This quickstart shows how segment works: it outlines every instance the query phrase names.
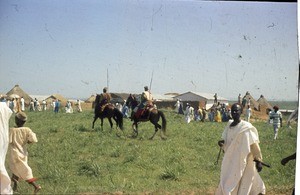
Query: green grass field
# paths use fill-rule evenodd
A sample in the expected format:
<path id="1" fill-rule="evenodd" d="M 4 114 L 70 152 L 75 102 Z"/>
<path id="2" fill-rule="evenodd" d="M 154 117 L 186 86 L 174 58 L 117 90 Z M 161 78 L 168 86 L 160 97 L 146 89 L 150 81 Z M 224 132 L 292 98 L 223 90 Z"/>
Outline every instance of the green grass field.
<path id="1" fill-rule="evenodd" d="M 213 194 L 218 185 L 222 156 L 218 165 L 215 165 L 219 150 L 217 143 L 226 123 L 204 122 L 206 123 L 192 121 L 190 124 L 186 124 L 182 115 L 178 115 L 170 110 L 161 110 L 165 113 L 167 120 L 167 140 L 161 140 L 159 134 L 152 140 L 147 140 L 154 133 L 154 126 L 148 122 L 139 124 L 139 136 L 135 139 L 129 138 L 132 133 L 131 123 L 128 119 L 124 119 L 124 131 L 110 130 L 108 120 L 104 120 L 104 129 L 100 130 L 100 119 L 95 124 L 95 130 L 91 129 L 94 111 L 90 110 L 82 113 L 67 114 L 62 112 L 55 114 L 51 111 L 41 112 L 27 112 L 29 119 L 25 126 L 30 127 L 37 135 L 39 142 L 29 146 L 29 164 L 33 170 L 34 176 L 39 178 L 38 182 L 42 187 L 41 194 L 152 194 Z M 281 159 L 296 151 L 296 123 L 293 124 L 292 129 L 288 129 L 285 124 L 280 131 L 278 140 L 273 140 L 273 128 L 264 121 L 257 120 L 252 122 L 259 132 L 264 162 L 271 164 L 272 168 L 264 168 L 260 174 L 267 188 L 267 194 L 291 194 L 295 179 L 295 161 L 290 161 L 285 167 L 280 164 Z M 27 194 L 33 192 L 32 186 L 23 181 L 19 186 L 19 194 Z M 10 125 L 14 126 L 14 115 L 10 121 Z"/>

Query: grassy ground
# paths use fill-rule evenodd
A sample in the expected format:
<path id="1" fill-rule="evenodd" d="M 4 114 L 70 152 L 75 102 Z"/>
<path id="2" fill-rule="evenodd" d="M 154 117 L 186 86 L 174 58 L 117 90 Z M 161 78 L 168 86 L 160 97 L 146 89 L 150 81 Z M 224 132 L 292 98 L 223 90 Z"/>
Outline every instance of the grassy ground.
<path id="1" fill-rule="evenodd" d="M 39 178 L 38 182 L 43 188 L 40 194 L 101 194 L 105 193 L 118 194 L 200 194 L 213 194 L 219 182 L 221 158 L 218 165 L 215 165 L 219 150 L 217 144 L 226 123 L 207 122 L 203 123 L 193 121 L 189 124 L 185 123 L 182 115 L 178 115 L 169 110 L 163 110 L 167 119 L 167 135 L 168 139 L 164 141 L 160 139 L 159 134 L 152 140 L 147 140 L 154 132 L 153 126 L 148 122 L 139 124 L 139 136 L 135 139 L 129 138 L 132 132 L 130 120 L 125 119 L 124 123 L 125 129 L 123 133 L 114 129 L 111 131 L 107 120 L 104 121 L 104 129 L 100 130 L 100 120 L 95 123 L 95 130 L 91 129 L 93 117 L 93 110 L 80 113 L 67 114 L 62 112 L 55 115 L 52 111 L 28 113 L 29 121 L 25 124 L 32 129 L 37 135 L 39 142 L 29 146 L 29 164 L 33 170 L 34 176 Z M 257 120 L 252 122 L 259 132 L 264 162 L 271 164 L 272 168 L 263 168 L 261 175 L 266 185 L 268 194 L 291 194 L 295 179 L 295 161 L 291 161 L 285 167 L 280 164 L 281 159 L 295 152 L 296 148 L 296 123 L 291 130 L 284 126 L 280 131 L 279 139 L 274 141 L 272 127 L 264 121 Z M 24 182 L 20 182 L 19 194 L 33 193 L 33 188 Z M 14 126 L 14 117 L 11 117 L 10 125 Z"/>

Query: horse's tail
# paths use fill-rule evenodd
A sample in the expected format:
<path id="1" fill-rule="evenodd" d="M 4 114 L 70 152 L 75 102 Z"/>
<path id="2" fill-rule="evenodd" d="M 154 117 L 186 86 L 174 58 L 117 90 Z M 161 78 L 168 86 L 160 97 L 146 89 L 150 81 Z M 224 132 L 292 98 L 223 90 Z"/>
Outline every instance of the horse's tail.
<path id="1" fill-rule="evenodd" d="M 114 114 L 116 118 L 114 119 L 116 119 L 121 130 L 123 130 L 123 115 L 121 111 L 119 109 L 115 108 L 114 109 Z"/>
<path id="2" fill-rule="evenodd" d="M 166 127 L 167 123 L 166 118 L 163 112 L 159 110 L 158 112 L 162 119 L 162 130 L 165 135 L 166 132 Z"/>

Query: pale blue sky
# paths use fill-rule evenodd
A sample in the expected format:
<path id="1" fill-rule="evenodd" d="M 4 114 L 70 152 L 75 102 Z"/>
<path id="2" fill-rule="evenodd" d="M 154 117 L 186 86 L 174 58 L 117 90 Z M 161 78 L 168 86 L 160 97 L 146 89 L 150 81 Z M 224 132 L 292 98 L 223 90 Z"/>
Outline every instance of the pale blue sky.
<path id="1" fill-rule="evenodd" d="M 101 92 L 108 81 L 110 92 L 122 92 L 141 93 L 145 85 L 150 85 L 151 76 L 153 71 L 152 93 L 159 94 L 174 92 L 183 93 L 189 91 L 212 93 L 235 100 L 240 92 L 243 96 L 248 90 L 256 100 L 262 94 L 269 100 L 298 100 L 298 94 L 297 7 L 296 3 L 221 2 L 211 1 L 131 1 L 65 0 L 25 0 L 21 1 L 0 0 L 0 92 L 5 93 L 16 84 L 30 94 L 46 95 L 59 93 L 67 97 L 86 98 L 93 94 Z"/>

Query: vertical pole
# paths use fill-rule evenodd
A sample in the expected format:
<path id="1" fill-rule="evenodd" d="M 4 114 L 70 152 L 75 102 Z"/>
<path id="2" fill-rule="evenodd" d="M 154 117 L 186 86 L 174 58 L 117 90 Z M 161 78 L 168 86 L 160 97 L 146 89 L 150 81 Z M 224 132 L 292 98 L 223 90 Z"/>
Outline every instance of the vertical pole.
<path id="1" fill-rule="evenodd" d="M 109 88 L 109 81 L 108 68 L 107 71 L 107 88 Z"/>
<path id="2" fill-rule="evenodd" d="M 153 74 L 154 70 L 153 69 L 150 82 L 149 91 L 151 91 L 152 82 L 153 78 Z"/>

